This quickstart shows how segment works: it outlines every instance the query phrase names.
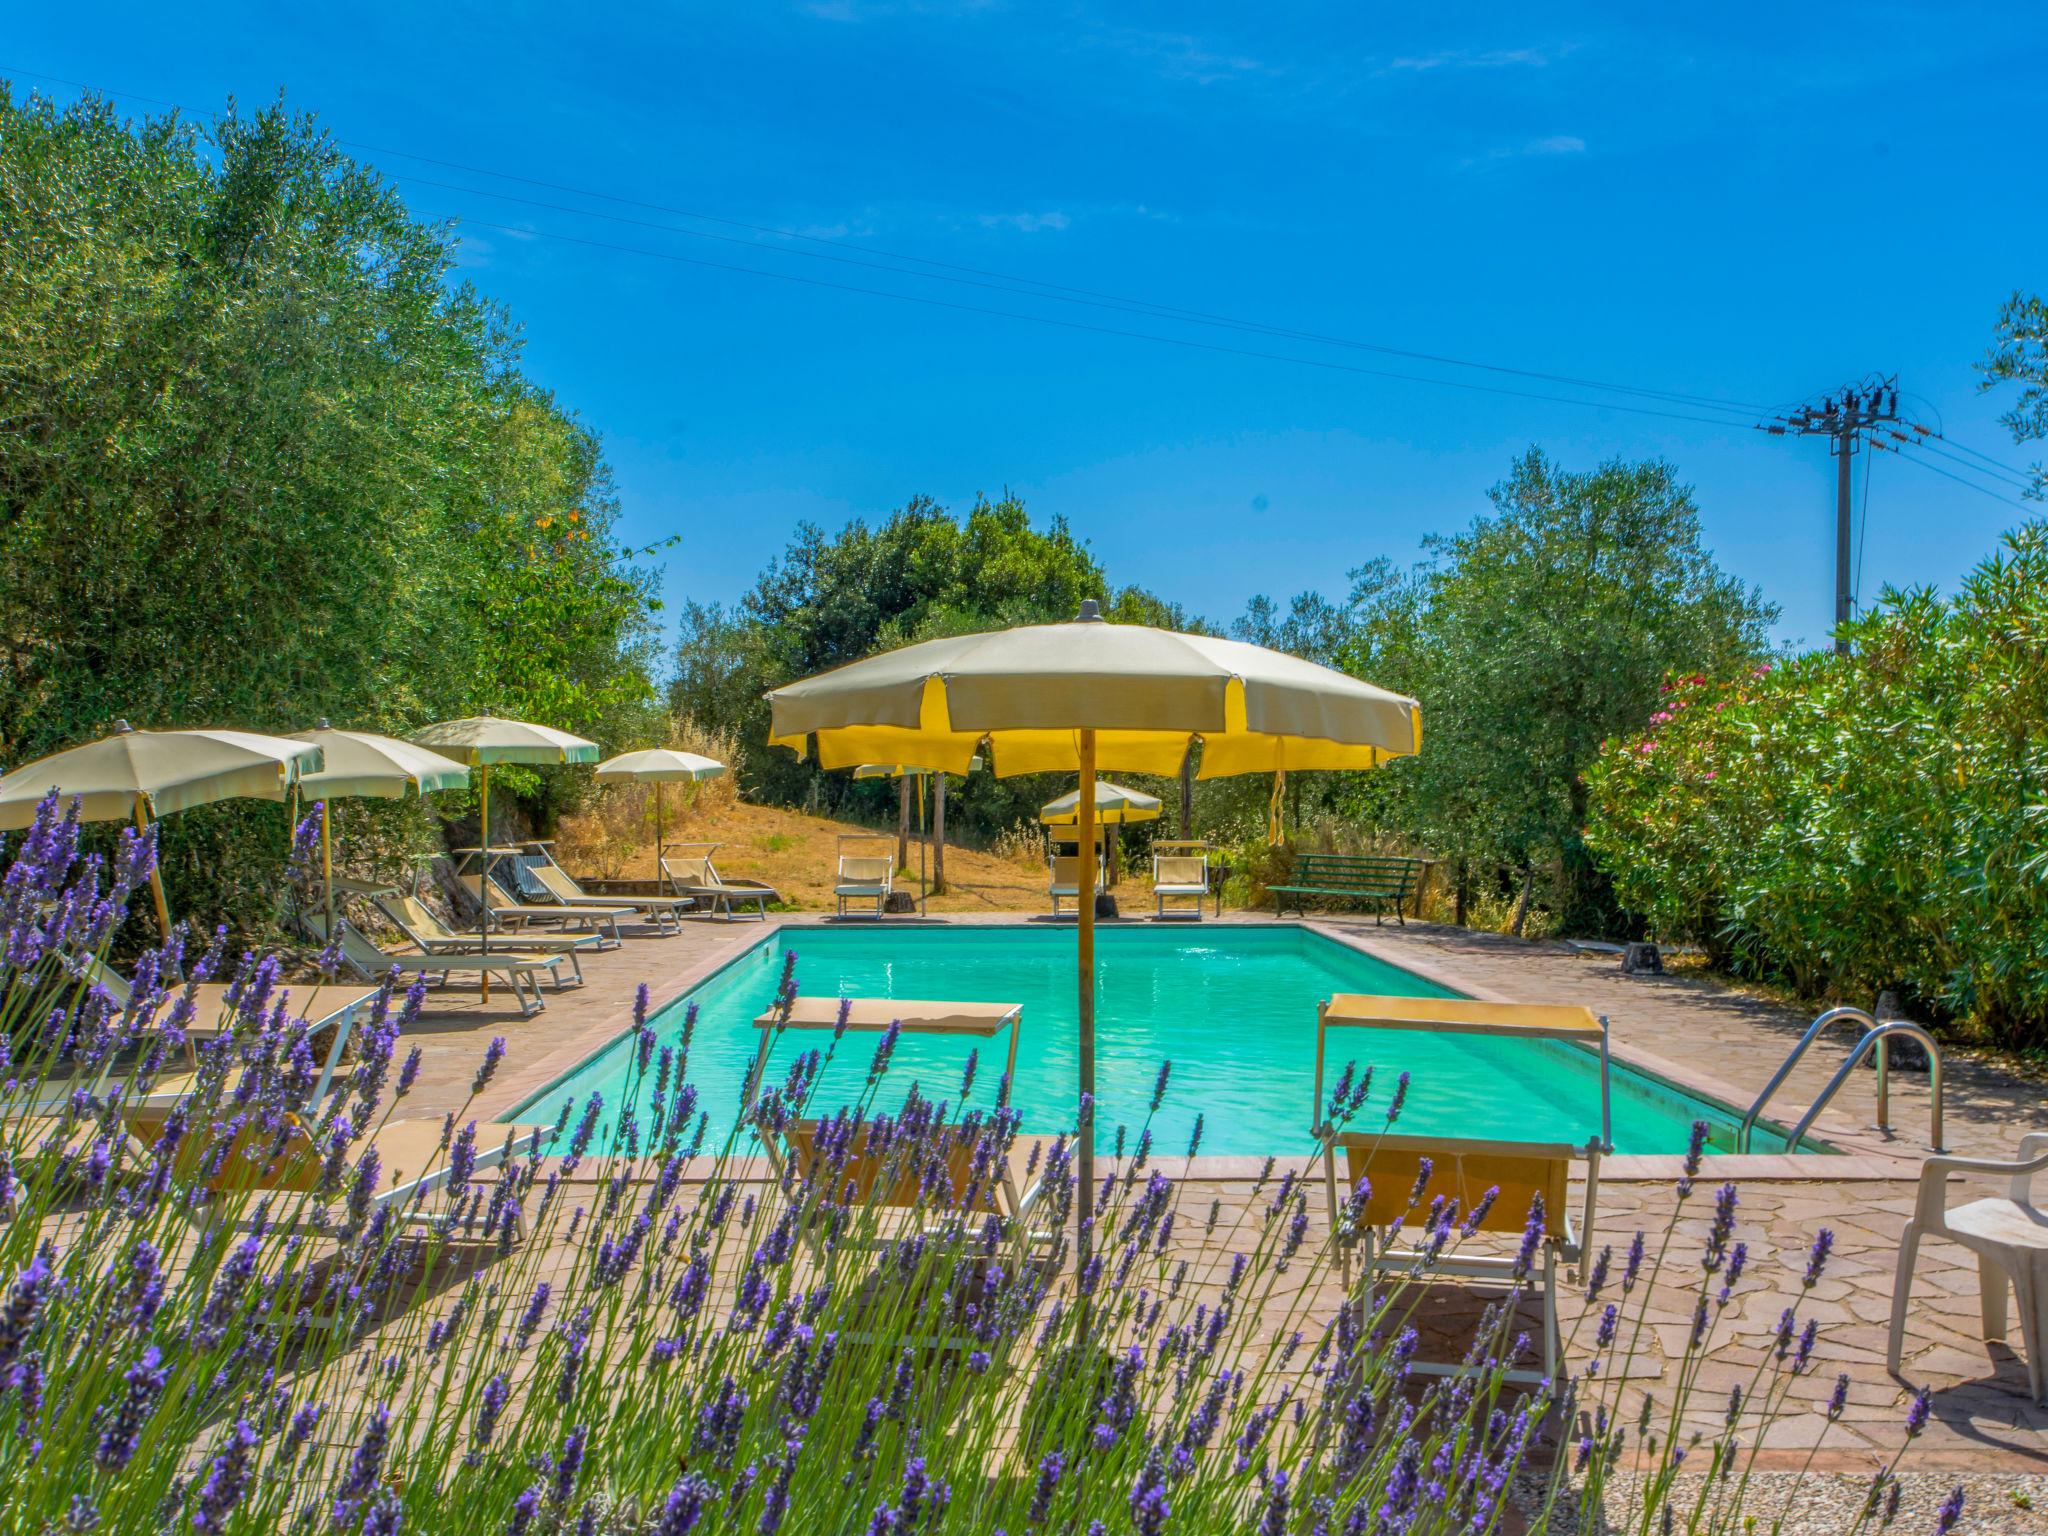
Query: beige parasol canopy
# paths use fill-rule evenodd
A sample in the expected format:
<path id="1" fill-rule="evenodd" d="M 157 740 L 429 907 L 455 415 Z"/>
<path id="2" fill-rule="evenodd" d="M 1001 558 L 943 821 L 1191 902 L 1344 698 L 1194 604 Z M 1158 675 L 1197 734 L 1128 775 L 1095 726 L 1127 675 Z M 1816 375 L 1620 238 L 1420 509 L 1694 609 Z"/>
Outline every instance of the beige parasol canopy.
<path id="1" fill-rule="evenodd" d="M 1156 819 L 1162 814 L 1162 801 L 1156 796 L 1098 779 L 1096 786 L 1096 820 L 1105 825 L 1120 825 Z M 1050 802 L 1041 808 L 1040 823 L 1050 826 L 1071 826 L 1078 822 L 1080 793 L 1077 789 Z"/>
<path id="2" fill-rule="evenodd" d="M 32 825 L 37 804 L 52 789 L 81 799 L 81 820 L 90 821 L 127 820 L 141 811 L 158 817 L 228 798 L 256 798 L 283 802 L 298 775 L 321 767 L 321 748 L 295 739 L 228 730 L 137 731 L 121 719 L 110 736 L 33 761 L 0 778 L 0 831 Z"/>
<path id="3" fill-rule="evenodd" d="M 468 766 L 409 742 L 378 734 L 336 730 L 323 718 L 312 731 L 293 733 L 292 739 L 314 743 L 322 749 L 326 764 L 319 772 L 300 776 L 300 792 L 312 794 L 321 804 L 322 865 L 327 933 L 335 932 L 331 846 L 331 801 L 337 797 L 402 798 L 409 790 L 421 794 L 467 786 Z"/>
<path id="4" fill-rule="evenodd" d="M 1202 739 L 1201 777 L 1312 768 L 1370 768 L 1420 747 L 1417 702 L 1311 662 L 1241 642 L 1103 622 L 1092 599 L 1076 621 L 932 640 L 850 664 L 770 692 L 772 741 L 802 752 L 806 735 L 816 735 L 819 762 L 829 769 L 876 761 L 909 761 L 961 772 L 984 736 L 990 743 L 998 776 L 1079 768 L 1078 729 L 1094 729 L 1100 767 L 1176 775 L 1192 739 Z"/>
<path id="5" fill-rule="evenodd" d="M 601 753 L 597 743 L 545 725 L 486 715 L 437 723 L 412 734 L 412 741 L 480 769 L 480 843 L 483 849 L 478 891 L 482 909 L 480 920 L 481 948 L 488 954 L 491 915 L 489 865 L 492 850 L 488 824 L 490 769 L 500 763 L 535 765 L 595 763 Z M 487 971 L 480 976 L 482 996 L 488 1002 L 490 978 Z"/>
<path id="6" fill-rule="evenodd" d="M 293 733 L 292 739 L 314 743 L 323 749 L 324 768 L 300 777 L 301 792 L 321 799 L 361 797 L 401 799 L 409 792 L 426 793 L 467 786 L 469 772 L 467 764 L 404 740 L 378 734 L 332 729 L 324 719 L 312 730 Z"/>
<path id="7" fill-rule="evenodd" d="M 32 825 L 37 805 L 51 790 L 79 798 L 82 821 L 133 820 L 140 830 L 153 818 L 230 798 L 254 798 L 283 802 L 300 775 L 322 767 L 322 748 L 300 740 L 229 730 L 135 731 L 124 718 L 110 736 L 33 761 L 0 778 L 0 831 Z M 151 876 L 159 920 L 166 936 L 169 932 L 168 906 L 159 874 Z"/>
<path id="8" fill-rule="evenodd" d="M 657 849 L 656 871 L 659 882 L 664 847 L 663 832 L 663 783 L 677 781 L 693 782 L 723 775 L 727 770 L 724 764 L 702 755 L 666 748 L 656 748 L 621 754 L 599 764 L 593 774 L 597 782 L 652 782 L 655 786 Z"/>
<path id="9" fill-rule="evenodd" d="M 1417 702 L 1308 661 L 1245 643 L 1106 622 L 1091 598 L 1074 621 L 932 640 L 862 660 L 769 692 L 772 741 L 802 753 L 810 736 L 825 768 L 898 760 L 961 772 L 985 737 L 997 776 L 1078 770 L 1079 890 L 1095 886 L 1096 768 L 1174 775 L 1199 739 L 1202 777 L 1308 768 L 1370 768 L 1420 748 L 1420 710 Z M 1094 986 L 1094 903 L 1078 902 L 1079 1060 L 1083 1126 L 1078 1145 L 1077 1218 L 1084 1257 L 1093 1201 Z"/>

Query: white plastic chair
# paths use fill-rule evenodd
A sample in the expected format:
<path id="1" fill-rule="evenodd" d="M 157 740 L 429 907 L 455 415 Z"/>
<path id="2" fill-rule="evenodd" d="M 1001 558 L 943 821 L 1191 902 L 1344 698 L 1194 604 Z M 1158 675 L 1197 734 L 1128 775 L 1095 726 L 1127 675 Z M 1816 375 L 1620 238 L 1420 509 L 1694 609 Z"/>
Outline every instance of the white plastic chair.
<path id="1" fill-rule="evenodd" d="M 1926 1236 L 1945 1237 L 1973 1251 L 1978 1257 L 1983 1332 L 1986 1340 L 2007 1337 L 2007 1287 L 2016 1292 L 2031 1395 L 2037 1403 L 2048 1407 L 2048 1371 L 2044 1371 L 2043 1350 L 2048 1347 L 2048 1212 L 2033 1204 L 2031 1186 L 2034 1174 L 2048 1169 L 2048 1131 L 2023 1135 L 2017 1161 L 2006 1161 L 1943 1156 L 1930 1157 L 1923 1163 L 1914 1216 L 1902 1233 L 1891 1317 L 1888 1360 L 1891 1371 L 1899 1372 L 1910 1287 L 1919 1243 Z M 1947 1177 L 1954 1172 L 2011 1176 L 2006 1197 L 1985 1197 L 1951 1209 L 1945 1203 Z"/>

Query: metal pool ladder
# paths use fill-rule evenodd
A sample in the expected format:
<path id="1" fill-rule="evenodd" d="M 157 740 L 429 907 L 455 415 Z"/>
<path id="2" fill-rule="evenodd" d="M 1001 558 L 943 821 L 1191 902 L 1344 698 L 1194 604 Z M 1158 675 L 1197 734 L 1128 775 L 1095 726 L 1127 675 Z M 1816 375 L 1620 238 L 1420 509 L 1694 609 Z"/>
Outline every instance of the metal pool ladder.
<path id="1" fill-rule="evenodd" d="M 1877 1053 L 1877 1129 L 1890 1134 L 1887 1039 L 1896 1033 L 1919 1040 L 1930 1062 L 1931 1111 L 1930 1150 L 1943 1153 L 1943 1073 L 1941 1052 L 1934 1038 L 1920 1025 L 1904 1020 L 1878 1021 L 1863 1009 L 1842 1005 L 1823 1012 L 1812 1023 L 1745 1114 L 1737 1132 L 1736 1151 L 1748 1153 L 1754 1125 L 1767 1104 L 1822 1031 L 1839 1021 L 1855 1021 L 1866 1029 L 1858 1043 L 1791 1132 L 1786 1145 L 1794 1149 L 1857 1066 L 1874 1047 Z"/>

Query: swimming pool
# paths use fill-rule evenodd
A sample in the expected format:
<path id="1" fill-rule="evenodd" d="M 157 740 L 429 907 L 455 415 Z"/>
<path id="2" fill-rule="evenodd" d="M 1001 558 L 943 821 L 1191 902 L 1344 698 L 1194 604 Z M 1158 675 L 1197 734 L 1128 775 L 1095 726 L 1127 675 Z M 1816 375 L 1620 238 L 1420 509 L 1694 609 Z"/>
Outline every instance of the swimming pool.
<path id="1" fill-rule="evenodd" d="M 1113 1147 L 1120 1123 L 1136 1141 L 1162 1060 L 1173 1063 L 1168 1094 L 1151 1127 L 1160 1154 L 1182 1154 L 1200 1112 L 1203 1154 L 1300 1154 L 1309 1147 L 1317 1002 L 1340 992 L 1439 997 L 1456 993 L 1301 926 L 1147 926 L 1098 929 L 1097 1069 L 1100 1148 Z M 759 1038 L 752 1022 L 770 1004 L 784 950 L 793 950 L 802 994 L 1021 1003 L 1024 1012 L 1014 1099 L 1027 1139 L 1071 1127 L 1078 1090 L 1073 929 L 1034 924 L 945 929 L 804 927 L 772 932 L 651 1021 L 663 1045 L 677 1041 L 686 1002 L 699 1005 L 688 1070 L 718 1134 L 728 1127 Z M 1343 1031 L 1331 1035 L 1332 1077 L 1349 1055 L 1374 1065 L 1375 1091 L 1358 1125 L 1376 1126 L 1400 1071 L 1412 1074 L 1399 1129 L 1406 1133 L 1583 1143 L 1599 1126 L 1598 1067 L 1594 1056 L 1564 1043 L 1404 1031 Z M 1617 1063 L 1612 1068 L 1612 1133 L 1618 1153 L 1680 1153 L 1694 1119 L 1707 1119 L 1716 1150 L 1732 1150 L 1737 1116 L 1727 1108 Z M 913 1080 L 930 1099 L 955 1098 L 971 1042 L 905 1035 L 895 1052 L 881 1106 L 893 1109 Z M 512 1112 L 551 1119 L 564 1099 L 603 1093 L 609 1122 L 634 1075 L 630 1031 Z M 877 1037 L 851 1033 L 839 1044 L 812 1105 L 826 1112 L 858 1099 Z M 1007 1037 L 985 1043 L 972 1103 L 992 1103 Z M 804 1049 L 830 1044 L 828 1033 L 791 1032 L 774 1049 L 771 1074 Z M 1758 1150 L 1781 1148 L 1759 1126 Z"/>

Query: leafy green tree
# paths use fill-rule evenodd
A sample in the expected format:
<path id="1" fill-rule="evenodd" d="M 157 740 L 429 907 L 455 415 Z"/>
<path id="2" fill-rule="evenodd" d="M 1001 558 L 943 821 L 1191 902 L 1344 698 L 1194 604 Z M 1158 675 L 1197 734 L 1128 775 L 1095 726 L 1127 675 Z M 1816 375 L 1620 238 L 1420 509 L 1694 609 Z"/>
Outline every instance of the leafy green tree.
<path id="1" fill-rule="evenodd" d="M 453 275 L 454 235 L 410 216 L 396 192 L 282 104 L 201 127 L 173 116 L 130 123 L 91 97 L 66 108 L 0 88 L 0 760 L 11 764 L 104 732 L 118 716 L 142 725 L 301 729 L 319 719 L 394 731 L 481 708 L 523 712 L 603 739 L 641 730 L 653 696 L 646 669 L 651 586 L 613 536 L 617 507 L 594 437 L 521 376 L 511 320 Z M 167 858 L 187 911 L 261 922 L 256 891 L 274 870 L 284 828 L 273 808 L 243 807 L 190 813 L 166 825 Z M 562 785 L 534 778 L 535 810 L 544 817 Z"/>
<path id="2" fill-rule="evenodd" d="M 916 497 L 876 526 L 857 519 L 832 536 L 807 523 L 734 609 L 688 605 L 684 610 L 671 703 L 677 712 L 736 729 L 748 742 L 765 740 L 769 719 L 763 695 L 775 686 L 881 651 L 935 637 L 1071 619 L 1085 598 L 1100 598 L 1112 619 L 1180 627 L 1188 622 L 1180 610 L 1134 587 L 1112 592 L 1104 571 L 1062 519 L 1034 528 L 1022 502 L 1009 496 L 993 503 L 982 499 L 961 518 L 927 497 Z M 751 796 L 880 818 L 892 813 L 894 785 L 879 781 L 856 784 L 844 774 L 825 774 L 781 751 L 763 751 L 747 759 L 745 788 Z M 1043 777 L 1004 782 L 973 774 L 949 792 L 948 827 L 986 834 L 1013 825 L 1066 785 Z"/>
<path id="3" fill-rule="evenodd" d="M 2048 440 L 2048 302 L 2038 296 L 2015 292 L 2001 311 L 1990 353 L 1980 367 L 1983 388 L 1991 389 L 2006 382 L 2021 385 L 2020 398 L 2000 420 L 2010 429 L 2016 442 Z M 2033 485 L 2025 494 L 2038 500 L 2048 496 L 2048 465 L 2032 465 Z"/>
<path id="4" fill-rule="evenodd" d="M 1377 838 L 1422 849 L 1449 865 L 1462 912 L 1470 882 L 1499 876 L 1518 894 L 1517 924 L 1542 881 L 1564 924 L 1580 930 L 1603 930 L 1616 920 L 1603 876 L 1586 855 L 1581 836 L 1588 806 L 1582 776 L 1606 738 L 1640 724 L 1673 668 L 1723 672 L 1761 656 L 1776 609 L 1719 569 L 1703 545 L 1697 506 L 1668 463 L 1612 461 L 1586 473 L 1561 470 L 1533 447 L 1489 494 L 1494 508 L 1461 533 L 1427 539 L 1425 560 L 1409 572 L 1382 560 L 1356 570 L 1344 605 L 1297 597 L 1283 620 L 1269 604 L 1253 606 L 1237 633 L 1318 659 L 1422 701 L 1423 752 L 1367 775 L 1304 775 L 1296 826 L 1330 815 Z"/>

